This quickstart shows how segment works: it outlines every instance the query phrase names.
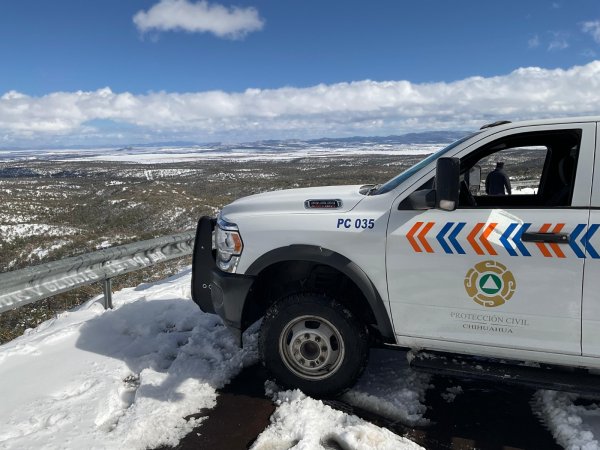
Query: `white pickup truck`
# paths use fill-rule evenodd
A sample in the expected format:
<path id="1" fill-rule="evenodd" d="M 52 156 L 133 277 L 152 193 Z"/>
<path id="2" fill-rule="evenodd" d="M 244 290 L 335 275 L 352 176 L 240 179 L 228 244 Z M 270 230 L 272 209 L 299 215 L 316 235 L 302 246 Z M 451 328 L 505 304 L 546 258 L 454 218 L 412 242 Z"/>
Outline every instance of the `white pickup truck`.
<path id="1" fill-rule="evenodd" d="M 192 298 L 206 312 L 216 312 L 241 340 L 242 331 L 263 316 L 259 342 L 262 361 L 280 384 L 316 395 L 336 394 L 350 387 L 365 367 L 370 346 L 377 345 L 413 350 L 412 364 L 419 369 L 452 375 L 500 379 L 558 388 L 585 390 L 599 384 L 590 372 L 600 369 L 600 219 L 600 151 L 598 124 L 600 117 L 494 123 L 447 146 L 382 185 L 332 186 L 271 192 L 239 199 L 223 208 L 217 220 L 205 216 L 199 221 L 193 260 Z M 497 162 L 503 162 L 513 184 L 512 192 L 485 193 L 485 179 Z"/>

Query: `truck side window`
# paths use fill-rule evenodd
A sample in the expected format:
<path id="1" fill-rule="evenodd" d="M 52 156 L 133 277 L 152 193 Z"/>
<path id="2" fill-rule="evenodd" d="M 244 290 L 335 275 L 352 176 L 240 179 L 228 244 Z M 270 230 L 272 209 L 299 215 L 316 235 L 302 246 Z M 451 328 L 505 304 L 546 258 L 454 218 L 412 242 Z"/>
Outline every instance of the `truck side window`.
<path id="1" fill-rule="evenodd" d="M 549 131 L 535 133 L 525 133 L 502 138 L 476 150 L 461 160 L 462 178 L 459 208 L 498 207 L 561 207 L 570 205 L 573 192 L 581 135 L 581 129 Z"/>

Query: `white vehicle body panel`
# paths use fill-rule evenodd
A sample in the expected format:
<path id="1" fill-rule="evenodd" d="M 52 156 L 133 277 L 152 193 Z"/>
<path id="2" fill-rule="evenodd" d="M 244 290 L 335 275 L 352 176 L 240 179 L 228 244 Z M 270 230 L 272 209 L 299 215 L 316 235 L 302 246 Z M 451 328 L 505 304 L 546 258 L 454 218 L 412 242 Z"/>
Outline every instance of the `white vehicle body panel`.
<path id="1" fill-rule="evenodd" d="M 249 214 L 242 217 L 226 215 L 227 219 L 237 221 L 244 244 L 244 251 L 238 267 L 238 273 L 244 273 L 252 263 L 269 251 L 292 245 L 309 245 L 333 251 L 358 264 L 375 286 L 387 306 L 387 293 L 386 274 L 382 269 L 385 265 L 385 239 L 389 210 L 374 210 L 368 207 L 369 202 L 365 202 L 366 207 L 361 204 L 350 212 L 328 211 L 307 211 L 290 216 L 278 214 Z M 373 228 L 362 228 L 364 221 L 373 220 Z M 343 224 L 338 228 L 339 219 L 350 222 L 351 228 L 346 228 Z M 354 226 L 360 220 L 360 228 Z"/>
<path id="2" fill-rule="evenodd" d="M 337 212 L 345 212 L 350 210 L 366 197 L 358 192 L 361 185 L 356 186 L 328 186 L 311 188 L 293 189 L 269 192 L 250 196 L 239 199 L 226 206 L 224 210 L 224 215 L 251 215 L 259 212 L 260 214 L 271 213 L 280 215 L 287 214 L 313 214 L 326 213 L 330 210 L 324 209 L 307 210 L 304 203 L 306 200 L 333 199 L 343 200 L 340 208 L 335 210 Z"/>
<path id="3" fill-rule="evenodd" d="M 584 282 L 582 313 L 583 318 L 582 323 L 582 351 L 584 356 L 600 357 L 600 260 L 597 256 L 600 252 L 600 229 L 589 241 L 588 247 L 586 253 L 588 257 L 585 259 Z M 597 154 L 594 164 L 594 170 L 593 181 L 591 185 L 592 190 L 591 201 L 590 224 L 600 224 L 600 155 Z M 598 129 L 596 141 L 598 147 L 600 140 L 600 129 Z"/>

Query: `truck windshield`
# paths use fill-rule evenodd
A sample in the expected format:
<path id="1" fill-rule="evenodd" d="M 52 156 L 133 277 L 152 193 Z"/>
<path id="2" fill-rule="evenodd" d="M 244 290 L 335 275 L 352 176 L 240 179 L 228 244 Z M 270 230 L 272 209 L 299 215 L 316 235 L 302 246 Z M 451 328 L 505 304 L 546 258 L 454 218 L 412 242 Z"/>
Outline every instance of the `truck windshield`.
<path id="1" fill-rule="evenodd" d="M 476 132 L 468 135 L 433 153 L 413 166 L 393 178 L 372 192 L 371 195 L 376 195 L 386 193 L 394 189 L 411 176 L 429 164 L 480 132 Z"/>

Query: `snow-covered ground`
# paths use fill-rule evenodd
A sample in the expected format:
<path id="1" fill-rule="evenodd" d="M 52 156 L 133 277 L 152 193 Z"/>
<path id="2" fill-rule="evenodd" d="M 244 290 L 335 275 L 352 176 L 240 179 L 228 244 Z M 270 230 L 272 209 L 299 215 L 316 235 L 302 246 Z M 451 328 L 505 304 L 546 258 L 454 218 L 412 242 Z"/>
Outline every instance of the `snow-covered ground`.
<path id="1" fill-rule="evenodd" d="M 32 223 L 19 223 L 21 224 L 7 225 L 0 225 L 0 237 L 1 239 L 9 242 L 15 239 L 39 235 L 52 236 L 65 236 L 77 234 L 80 231 L 72 227 Z"/>
<path id="2" fill-rule="evenodd" d="M 218 389 L 228 383 L 243 367 L 256 362 L 256 335 L 250 330 L 245 335 L 245 348 L 240 350 L 217 316 L 202 313 L 190 299 L 190 269 L 162 282 L 122 290 L 113 295 L 114 309 L 105 311 L 101 305 L 93 300 L 29 331 L 23 336 L 0 347 L 0 448 L 143 448 L 175 444 L 203 419 L 184 419 L 202 409 L 210 409 L 215 405 Z M 257 448 L 262 448 L 277 435 L 283 441 L 291 440 L 307 443 L 297 448 L 313 448 L 314 439 L 332 439 L 347 443 L 349 449 L 376 448 L 419 448 L 414 444 L 378 427 L 324 405 L 299 393 L 283 394 L 278 395 L 279 406 L 269 427 L 257 443 Z M 348 401 L 370 409 L 377 404 L 376 396 L 387 396 L 382 411 L 392 417 L 418 423 L 426 409 L 420 402 L 427 386 L 427 378 L 404 378 L 406 367 L 403 363 L 385 364 L 389 379 L 381 384 L 377 379 L 382 373 L 379 369 L 369 369 L 357 387 L 347 395 Z M 312 425 L 315 420 L 322 425 L 317 429 Z"/>
<path id="3" fill-rule="evenodd" d="M 22 337 L 0 347 L 0 379 L 2 383 L 0 398 L 0 448 L 146 448 L 164 444 L 173 445 L 198 424 L 199 420 L 184 418 L 202 409 L 214 407 L 218 388 L 222 387 L 245 366 L 257 360 L 251 335 L 248 347 L 241 351 L 216 315 L 200 314 L 196 305 L 189 300 L 190 275 L 188 271 L 166 281 L 121 291 L 114 296 L 115 310 L 104 311 L 100 304 L 92 301 L 75 310 L 43 324 Z"/>
<path id="4" fill-rule="evenodd" d="M 355 147 L 326 148 L 318 147 L 308 147 L 297 149 L 279 149 L 275 152 L 271 149 L 231 149 L 224 150 L 204 149 L 165 149 L 161 151 L 152 151 L 136 149 L 126 153 L 106 152 L 100 155 L 77 157 L 68 161 L 104 161 L 155 164 L 169 162 L 183 162 L 193 160 L 220 160 L 243 161 L 255 161 L 276 160 L 285 161 L 297 158 L 311 158 L 360 155 L 428 155 L 444 145 L 418 144 L 396 146 L 378 145 Z"/>
<path id="5" fill-rule="evenodd" d="M 31 251 L 30 255 L 27 258 L 28 260 L 41 259 L 49 255 L 49 253 L 57 250 L 68 244 L 71 241 L 63 240 L 58 240 L 49 246 L 45 247 L 38 247 Z"/>
<path id="6" fill-rule="evenodd" d="M 152 164 L 181 162 L 203 160 L 257 161 L 274 160 L 287 161 L 292 159 L 308 157 L 312 158 L 341 156 L 374 155 L 427 155 L 445 146 L 447 144 L 387 144 L 365 141 L 364 143 L 349 145 L 311 145 L 307 143 L 300 145 L 293 145 L 229 146 L 225 145 L 213 147 L 141 147 L 122 149 L 95 149 L 65 150 L 7 151 L 0 155 L 0 159 L 11 160 L 35 160 L 80 161 L 101 161 Z"/>
<path id="7" fill-rule="evenodd" d="M 30 330 L 23 336 L 0 347 L 0 448 L 151 448 L 161 445 L 174 445 L 203 420 L 185 417 L 215 407 L 218 391 L 245 367 L 256 362 L 256 326 L 244 334 L 245 346 L 241 350 L 217 316 L 202 313 L 190 299 L 190 269 L 161 282 L 121 290 L 113 295 L 114 309 L 106 311 L 94 300 Z M 269 425 L 254 443 L 254 450 L 282 448 L 309 449 L 327 448 L 362 449 L 415 449 L 420 447 L 400 436 L 295 391 L 278 391 L 273 383 L 267 382 L 267 393 L 278 406 Z M 357 385 L 342 397 L 342 401 L 409 425 L 426 425 L 424 400 L 431 378 L 411 371 L 399 354 L 378 351 Z M 583 400 L 572 394 L 538 391 L 531 408 L 548 427 L 560 445 L 570 449 L 599 449 L 600 409 L 598 401 Z M 444 394 L 449 402 L 462 393 L 460 387 L 453 387 Z"/>

